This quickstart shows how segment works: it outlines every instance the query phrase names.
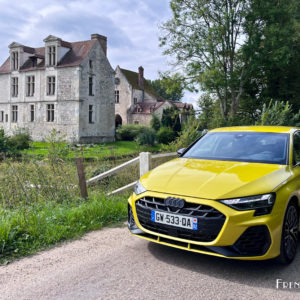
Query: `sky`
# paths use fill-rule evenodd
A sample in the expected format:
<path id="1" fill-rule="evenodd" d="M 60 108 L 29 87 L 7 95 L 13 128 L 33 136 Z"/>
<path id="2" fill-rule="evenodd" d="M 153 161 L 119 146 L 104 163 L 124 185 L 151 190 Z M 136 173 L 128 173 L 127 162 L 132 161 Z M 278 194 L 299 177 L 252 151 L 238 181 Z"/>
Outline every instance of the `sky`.
<path id="1" fill-rule="evenodd" d="M 162 50 L 159 46 L 159 25 L 172 17 L 169 0 L 68 0 L 28 0 L 18 1 L 0 0 L 0 66 L 8 56 L 8 45 L 14 41 L 32 47 L 40 47 L 44 45 L 43 40 L 50 34 L 71 42 L 90 39 L 92 32 L 107 36 L 108 40 L 108 58 L 113 68 L 117 66 L 137 72 L 139 66 L 143 65 L 145 78 L 153 80 L 158 78 L 158 71 L 165 71 L 171 68 L 168 63 L 171 59 L 161 54 Z M 183 101 L 195 104 L 196 95 L 186 92 Z"/>

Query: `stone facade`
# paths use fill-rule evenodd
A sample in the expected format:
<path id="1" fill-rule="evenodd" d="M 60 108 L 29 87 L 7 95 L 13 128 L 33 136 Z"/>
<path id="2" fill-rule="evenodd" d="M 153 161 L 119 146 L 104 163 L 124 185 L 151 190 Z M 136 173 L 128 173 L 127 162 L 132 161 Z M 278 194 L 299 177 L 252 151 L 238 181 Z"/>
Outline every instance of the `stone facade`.
<path id="1" fill-rule="evenodd" d="M 6 133 L 11 134 L 19 128 L 28 128 L 33 140 L 39 141 L 44 140 L 54 128 L 69 142 L 100 142 L 113 141 L 115 129 L 114 110 L 114 72 L 106 56 L 106 38 L 95 33 L 88 41 L 69 43 L 51 35 L 44 40 L 46 47 L 38 48 L 32 48 L 16 43 L 10 45 L 10 56 L 0 68 L 0 127 L 3 127 Z M 17 77 L 17 89 L 15 86 Z"/>
<path id="2" fill-rule="evenodd" d="M 183 113 L 193 109 L 193 105 L 179 102 L 174 102 L 166 100 L 157 94 L 144 77 L 144 71 L 143 67 L 139 67 L 138 72 L 122 69 L 118 65 L 115 71 L 115 119 L 116 127 L 123 124 L 140 124 L 149 125 L 153 114 L 157 115 L 161 120 L 162 114 L 164 109 L 175 105 L 182 113 L 180 115 L 181 121 L 186 122 L 187 114 Z"/>

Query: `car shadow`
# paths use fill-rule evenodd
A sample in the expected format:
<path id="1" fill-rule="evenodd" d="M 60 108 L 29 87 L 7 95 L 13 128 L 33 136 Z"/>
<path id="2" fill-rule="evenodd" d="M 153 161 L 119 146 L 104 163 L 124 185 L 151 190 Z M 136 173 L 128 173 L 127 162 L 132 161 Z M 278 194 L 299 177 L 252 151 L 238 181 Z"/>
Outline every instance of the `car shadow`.
<path id="1" fill-rule="evenodd" d="M 260 287 L 272 289 L 276 289 L 276 279 L 281 279 L 285 282 L 299 282 L 300 266 L 300 248 L 298 244 L 298 252 L 294 261 L 289 265 L 283 265 L 273 259 L 264 261 L 245 261 L 222 258 L 187 251 L 154 243 L 149 242 L 148 247 L 149 251 L 155 258 L 165 263 L 209 276 L 253 287 Z M 280 290 L 291 292 L 295 292 L 295 289 L 284 289 L 280 288 Z M 300 292 L 300 288 L 296 290 Z"/>

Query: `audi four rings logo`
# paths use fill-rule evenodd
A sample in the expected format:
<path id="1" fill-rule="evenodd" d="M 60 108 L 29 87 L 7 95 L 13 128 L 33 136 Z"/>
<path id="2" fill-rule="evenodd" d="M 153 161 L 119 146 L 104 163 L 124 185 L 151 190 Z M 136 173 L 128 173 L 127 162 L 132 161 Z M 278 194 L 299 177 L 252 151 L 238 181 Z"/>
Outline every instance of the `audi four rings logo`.
<path id="1" fill-rule="evenodd" d="M 166 206 L 174 207 L 179 208 L 183 208 L 185 204 L 185 200 L 183 199 L 175 198 L 171 197 L 167 197 L 164 202 Z"/>

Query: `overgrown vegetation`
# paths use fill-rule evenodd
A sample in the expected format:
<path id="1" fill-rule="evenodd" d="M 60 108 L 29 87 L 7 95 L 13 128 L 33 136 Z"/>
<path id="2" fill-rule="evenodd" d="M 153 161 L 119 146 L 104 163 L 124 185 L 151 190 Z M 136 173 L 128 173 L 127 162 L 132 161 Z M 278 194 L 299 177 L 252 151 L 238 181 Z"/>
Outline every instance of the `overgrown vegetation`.
<path id="1" fill-rule="evenodd" d="M 28 131 L 24 129 L 19 129 L 11 136 L 9 136 L 5 134 L 4 129 L 0 128 L 0 153 L 4 156 L 14 156 L 19 155 L 21 150 L 28 149 L 30 145 L 30 136 Z"/>
<path id="2" fill-rule="evenodd" d="M 128 141 L 132 141 L 136 139 L 139 134 L 148 128 L 147 126 L 141 125 L 130 124 L 126 124 L 126 125 L 119 126 L 117 130 L 117 137 L 119 140 Z"/>

